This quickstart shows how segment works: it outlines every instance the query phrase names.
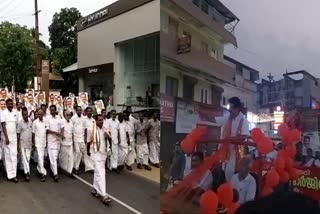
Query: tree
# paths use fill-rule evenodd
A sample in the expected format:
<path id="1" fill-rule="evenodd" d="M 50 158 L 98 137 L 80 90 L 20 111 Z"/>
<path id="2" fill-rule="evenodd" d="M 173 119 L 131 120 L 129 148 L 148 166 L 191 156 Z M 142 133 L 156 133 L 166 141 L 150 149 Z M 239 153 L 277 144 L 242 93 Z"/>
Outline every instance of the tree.
<path id="1" fill-rule="evenodd" d="M 34 46 L 34 42 L 31 30 L 26 27 L 23 27 L 17 24 L 13 24 L 8 22 L 4 22 L 0 24 L 0 83 L 2 87 L 7 87 L 10 89 L 13 83 L 15 84 L 15 90 L 18 92 L 23 92 L 27 87 L 27 82 L 33 78 L 34 65 L 35 53 Z"/>
<path id="2" fill-rule="evenodd" d="M 53 71 L 58 72 L 62 75 L 64 79 L 64 83 L 62 89 L 62 95 L 68 95 L 69 92 L 76 93 L 78 92 L 78 79 L 77 74 L 73 72 L 69 73 L 63 73 L 62 69 L 76 62 L 77 62 L 77 22 L 81 17 L 80 12 L 75 8 L 63 8 L 59 13 L 55 13 L 53 17 L 52 23 L 49 27 L 50 40 L 51 44 L 51 59 L 53 62 Z"/>

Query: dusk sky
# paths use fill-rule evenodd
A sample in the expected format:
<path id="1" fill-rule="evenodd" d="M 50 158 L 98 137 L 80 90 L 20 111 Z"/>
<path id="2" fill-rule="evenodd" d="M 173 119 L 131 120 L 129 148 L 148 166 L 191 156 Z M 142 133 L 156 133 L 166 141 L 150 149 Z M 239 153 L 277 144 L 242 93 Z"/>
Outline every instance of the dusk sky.
<path id="1" fill-rule="evenodd" d="M 307 0 L 309 1 L 296 0 L 221 0 L 240 20 L 235 32 L 238 42 L 239 49 L 236 50 L 231 46 L 226 47 L 226 54 L 260 71 L 262 77 L 266 77 L 270 73 L 278 77 L 287 70 L 289 71 L 306 70 L 318 78 L 320 78 L 320 35 L 319 18 L 320 0 Z"/>

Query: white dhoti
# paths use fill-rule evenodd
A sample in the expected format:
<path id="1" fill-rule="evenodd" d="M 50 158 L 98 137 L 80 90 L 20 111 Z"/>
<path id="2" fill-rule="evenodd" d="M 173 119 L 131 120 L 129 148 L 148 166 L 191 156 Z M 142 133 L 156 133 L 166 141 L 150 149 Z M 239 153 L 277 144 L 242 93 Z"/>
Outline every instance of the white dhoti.
<path id="1" fill-rule="evenodd" d="M 17 142 L 13 142 L 11 141 L 9 145 L 4 145 L 4 149 L 5 165 L 8 179 L 12 179 L 16 177 L 17 173 Z"/>
<path id="2" fill-rule="evenodd" d="M 58 175 L 58 162 L 59 150 L 61 149 L 57 148 L 48 148 L 48 152 L 50 163 L 50 167 L 52 172 L 54 176 Z"/>
<path id="3" fill-rule="evenodd" d="M 93 165 L 93 161 L 91 159 L 87 154 L 87 148 L 84 142 L 75 142 L 74 145 L 74 168 L 77 170 L 79 170 L 79 168 L 82 158 L 83 158 L 84 163 L 85 167 L 85 171 L 90 171 L 94 169 Z"/>
<path id="4" fill-rule="evenodd" d="M 59 163 L 60 167 L 68 173 L 71 174 L 73 169 L 74 162 L 73 151 L 73 147 L 72 145 L 66 146 L 68 145 L 62 145 L 60 150 L 59 159 Z"/>
<path id="5" fill-rule="evenodd" d="M 125 146 L 120 144 L 118 147 L 118 164 L 119 166 L 123 166 L 125 163 L 128 153 L 128 145 Z"/>
<path id="6" fill-rule="evenodd" d="M 46 168 L 45 170 L 44 164 L 45 148 L 46 147 L 36 147 L 36 153 L 37 159 L 36 159 L 38 164 L 37 165 L 37 169 L 39 173 L 43 175 L 47 175 Z"/>
<path id="7" fill-rule="evenodd" d="M 117 140 L 115 144 L 113 140 L 112 139 L 111 147 L 111 151 L 110 164 L 110 168 L 108 169 L 117 169 L 118 165 L 118 156 L 119 150 L 118 152 L 119 148 L 118 142 Z"/>
<path id="8" fill-rule="evenodd" d="M 129 149 L 127 157 L 125 162 L 126 164 L 126 165 L 130 166 L 135 163 L 136 155 L 135 147 L 135 143 L 134 141 L 130 141 L 130 145 L 128 147 Z"/>
<path id="9" fill-rule="evenodd" d="M 25 174 L 30 174 L 30 163 L 31 153 L 32 149 L 30 148 L 21 148 L 21 160 L 23 168 Z"/>
<path id="10" fill-rule="evenodd" d="M 99 152 L 95 153 L 93 153 L 91 154 L 91 158 L 93 162 L 94 168 L 94 178 L 93 185 L 95 189 L 102 197 L 106 196 L 106 179 L 105 166 L 107 155 Z"/>
<path id="11" fill-rule="evenodd" d="M 147 143 L 143 144 L 138 144 L 136 145 L 137 159 L 137 163 L 140 164 L 144 165 L 148 165 L 149 154 L 149 150 L 148 145 Z"/>
<path id="12" fill-rule="evenodd" d="M 160 147 L 160 143 L 156 141 L 150 141 L 149 146 L 150 151 L 149 154 L 149 158 L 152 164 L 159 164 L 159 159 Z"/>
<path id="13" fill-rule="evenodd" d="M 230 149 L 229 158 L 226 162 L 225 166 L 225 170 L 224 170 L 227 183 L 228 182 L 230 182 L 232 177 L 235 173 L 236 163 L 236 152 L 234 147 L 231 147 Z"/>

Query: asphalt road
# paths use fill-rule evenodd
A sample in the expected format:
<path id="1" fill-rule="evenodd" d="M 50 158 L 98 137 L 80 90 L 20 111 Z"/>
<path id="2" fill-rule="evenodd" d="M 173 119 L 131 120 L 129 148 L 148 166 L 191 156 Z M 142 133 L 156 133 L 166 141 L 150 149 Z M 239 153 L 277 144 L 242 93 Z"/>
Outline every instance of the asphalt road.
<path id="1" fill-rule="evenodd" d="M 116 214 L 128 214 L 135 213 L 113 200 L 112 206 L 108 207 L 104 205 L 90 194 L 91 187 L 77 179 L 72 179 L 64 175 L 60 175 L 60 179 L 59 183 L 55 183 L 50 176 L 45 183 L 40 182 L 33 171 L 30 184 L 26 182 L 19 176 L 20 182 L 16 184 L 9 182 L 3 177 L 0 178 L 0 213 L 13 214 L 31 214 L 53 214 L 57 213 L 62 214 L 78 213 L 95 214 L 105 213 Z M 159 184 L 128 172 L 124 172 L 120 175 L 112 173 L 107 173 L 106 179 L 107 183 L 107 193 L 121 201 L 136 210 L 144 214 L 155 213 L 159 213 L 160 206 L 159 197 Z M 92 185 L 93 178 L 93 174 L 81 174 L 80 177 Z"/>

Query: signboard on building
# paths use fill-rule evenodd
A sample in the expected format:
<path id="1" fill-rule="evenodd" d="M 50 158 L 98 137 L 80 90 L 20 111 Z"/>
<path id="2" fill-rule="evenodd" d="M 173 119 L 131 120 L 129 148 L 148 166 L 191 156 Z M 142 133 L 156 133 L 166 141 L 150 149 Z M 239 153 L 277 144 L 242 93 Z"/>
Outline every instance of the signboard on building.
<path id="1" fill-rule="evenodd" d="M 274 130 L 278 130 L 278 128 L 284 121 L 285 112 L 283 110 L 283 108 L 282 108 L 279 106 L 275 108 L 274 111 L 274 121 L 273 125 Z"/>
<path id="2" fill-rule="evenodd" d="M 188 53 L 191 51 L 191 36 L 186 35 L 182 35 L 182 36 L 178 38 L 177 47 L 177 54 L 181 54 Z"/>
<path id="3" fill-rule="evenodd" d="M 302 193 L 307 196 L 314 199 L 315 200 L 320 200 L 320 168 L 310 167 L 311 168 L 304 167 L 300 167 L 299 170 L 299 178 L 293 182 L 294 191 Z"/>
<path id="4" fill-rule="evenodd" d="M 179 100 L 177 102 L 176 125 L 176 133 L 190 133 L 192 129 L 193 129 L 199 125 L 202 125 L 214 127 L 218 127 L 218 125 L 215 120 L 216 117 L 222 117 L 223 115 L 223 109 L 209 105 L 196 102 L 191 102 Z M 214 134 L 217 138 L 220 137 L 215 134 Z"/>
<path id="5" fill-rule="evenodd" d="M 170 96 L 164 95 L 166 94 L 161 94 L 160 99 L 160 117 L 162 122 L 174 122 L 175 118 L 175 98 Z"/>
<path id="6" fill-rule="evenodd" d="M 179 100 L 177 102 L 176 125 L 176 133 L 190 133 L 197 125 L 197 124 L 199 117 L 199 107 L 198 103 Z"/>

